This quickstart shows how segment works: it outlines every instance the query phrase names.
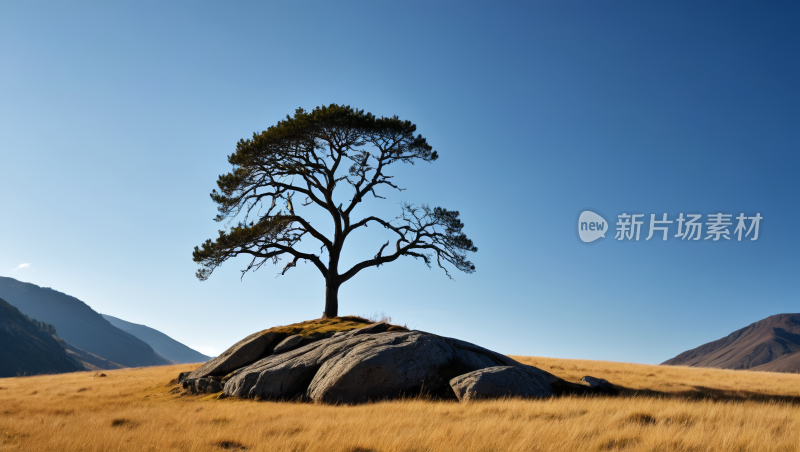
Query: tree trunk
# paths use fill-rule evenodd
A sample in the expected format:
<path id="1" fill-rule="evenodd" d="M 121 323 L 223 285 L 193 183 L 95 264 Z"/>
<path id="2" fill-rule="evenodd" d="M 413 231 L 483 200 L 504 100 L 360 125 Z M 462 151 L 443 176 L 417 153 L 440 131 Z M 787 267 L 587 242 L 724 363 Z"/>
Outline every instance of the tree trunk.
<path id="1" fill-rule="evenodd" d="M 339 284 L 331 281 L 326 281 L 325 304 L 325 310 L 323 314 L 323 319 L 327 319 L 334 318 L 338 316 L 338 296 Z"/>

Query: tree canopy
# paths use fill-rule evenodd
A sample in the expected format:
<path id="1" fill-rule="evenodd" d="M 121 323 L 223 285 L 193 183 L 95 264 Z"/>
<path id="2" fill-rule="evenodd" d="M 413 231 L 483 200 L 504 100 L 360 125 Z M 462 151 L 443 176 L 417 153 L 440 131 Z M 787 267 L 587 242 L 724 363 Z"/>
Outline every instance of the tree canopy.
<path id="1" fill-rule="evenodd" d="M 392 262 L 404 255 L 419 259 L 430 267 L 434 262 L 450 276 L 446 263 L 463 272 L 472 273 L 476 268 L 467 258 L 467 253 L 478 250 L 462 231 L 464 226 L 457 211 L 425 205 L 401 204 L 399 217 L 388 220 L 370 216 L 353 219 L 354 208 L 367 197 L 386 199 L 379 194 L 381 188 L 402 190 L 387 172 L 392 163 L 436 162 L 438 154 L 420 134 L 415 136 L 416 126 L 409 121 L 393 117 L 378 117 L 350 107 L 331 104 L 308 112 L 300 108 L 291 116 L 249 139 L 240 140 L 227 161 L 233 166 L 230 172 L 219 177 L 211 196 L 219 211 L 215 221 L 239 221 L 221 232 L 215 240 L 210 239 L 194 249 L 193 260 L 201 266 L 195 275 L 201 280 L 206 280 L 219 265 L 235 256 L 244 255 L 253 258 L 241 274 L 256 270 L 268 262 L 276 264 L 283 258 L 289 258 L 280 274 L 285 273 L 302 261 L 312 262 L 326 280 L 325 310 L 323 317 L 330 318 L 338 316 L 338 291 L 340 286 L 364 269 Z M 387 229 L 395 237 L 381 246 L 373 257 L 345 269 L 339 269 L 341 252 L 348 237 L 355 231 L 374 222 Z M 333 224 L 333 237 L 326 236 L 299 213 L 306 208 L 322 209 L 329 214 Z M 298 246 L 304 240 L 315 240 L 320 246 L 319 253 L 301 251 Z M 336 205 L 333 194 L 337 188 L 346 190 L 351 199 Z"/>

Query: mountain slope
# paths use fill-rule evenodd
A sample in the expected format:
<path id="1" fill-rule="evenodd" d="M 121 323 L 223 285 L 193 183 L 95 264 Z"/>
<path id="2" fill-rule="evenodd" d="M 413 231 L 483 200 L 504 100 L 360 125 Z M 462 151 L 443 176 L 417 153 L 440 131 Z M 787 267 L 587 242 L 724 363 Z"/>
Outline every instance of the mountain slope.
<path id="1" fill-rule="evenodd" d="M 176 363 L 189 363 L 206 362 L 212 358 L 198 352 L 175 340 L 163 333 L 147 326 L 133 323 L 105 314 L 100 314 L 114 326 L 140 339 L 149 345 L 160 355 Z"/>
<path id="2" fill-rule="evenodd" d="M 69 357 L 56 335 L 56 331 L 52 325 L 30 319 L 4 300 L 0 298 L 0 377 L 10 377 L 20 375 L 29 375 L 71 372 L 85 370 L 78 362 Z"/>
<path id="3" fill-rule="evenodd" d="M 113 362 L 71 345 L 71 344 L 64 342 L 62 344 L 65 348 L 68 355 L 80 363 L 87 370 L 106 370 L 126 368 L 127 367 Z"/>
<path id="4" fill-rule="evenodd" d="M 123 366 L 134 367 L 172 364 L 169 360 L 160 356 L 147 344 L 134 336 L 115 327 L 87 305 L 78 299 L 54 290 L 18 281 L 12 278 L 0 277 L 0 297 L 19 309 L 25 315 L 53 325 L 58 332 L 60 337 L 70 344 L 92 354 Z"/>
<path id="5" fill-rule="evenodd" d="M 726 337 L 685 352 L 661 364 L 668 365 L 678 365 L 698 367 L 710 367 L 730 369 L 746 369 L 762 371 L 800 372 L 800 314 L 778 314 L 764 319 L 732 333 Z"/>

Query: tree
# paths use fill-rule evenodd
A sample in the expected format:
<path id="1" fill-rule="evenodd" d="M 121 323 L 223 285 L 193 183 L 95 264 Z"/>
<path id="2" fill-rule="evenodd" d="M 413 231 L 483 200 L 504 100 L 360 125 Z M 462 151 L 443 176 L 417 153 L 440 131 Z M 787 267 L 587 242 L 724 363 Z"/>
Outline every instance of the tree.
<path id="1" fill-rule="evenodd" d="M 326 280 L 324 319 L 338 316 L 338 292 L 341 285 L 366 268 L 379 266 L 407 256 L 422 260 L 430 268 L 433 261 L 450 276 L 443 264 L 448 263 L 460 271 L 471 273 L 476 269 L 465 254 L 478 250 L 463 232 L 459 212 L 426 205 L 401 204 L 401 214 L 390 222 L 372 215 L 353 222 L 354 208 L 368 196 L 384 199 L 376 190 L 384 186 L 401 191 L 386 172 L 393 163 L 434 162 L 439 156 L 421 135 L 414 136 L 416 126 L 395 116 L 378 118 L 362 110 L 332 104 L 307 112 L 301 109 L 269 129 L 237 144 L 235 152 L 227 157 L 233 171 L 219 177 L 211 196 L 219 209 L 215 221 L 233 220 L 243 214 L 238 223 L 194 249 L 193 260 L 201 266 L 196 275 L 201 281 L 207 279 L 216 268 L 228 259 L 241 255 L 253 257 L 241 277 L 269 262 L 277 264 L 283 256 L 290 259 L 279 274 L 284 274 L 300 261 L 311 261 Z M 368 227 L 371 222 L 381 225 L 396 239 L 390 248 L 391 239 L 382 245 L 374 256 L 342 272 L 339 267 L 341 253 L 347 239 L 359 228 Z M 310 206 L 326 210 L 333 222 L 333 237 L 327 237 L 296 211 Z M 320 243 L 319 253 L 303 251 L 298 247 L 302 239 L 314 239 Z M 333 192 L 340 186 L 345 186 L 351 199 L 336 205 Z M 295 196 L 305 200 L 297 207 Z M 327 265 L 322 261 L 327 253 Z"/>

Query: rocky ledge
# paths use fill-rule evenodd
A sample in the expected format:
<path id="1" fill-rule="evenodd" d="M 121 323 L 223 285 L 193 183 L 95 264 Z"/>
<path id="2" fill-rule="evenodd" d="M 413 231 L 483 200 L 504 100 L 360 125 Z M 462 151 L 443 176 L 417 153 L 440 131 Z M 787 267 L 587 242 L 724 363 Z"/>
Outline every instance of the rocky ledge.
<path id="1" fill-rule="evenodd" d="M 193 372 L 179 375 L 179 382 L 188 393 L 213 393 L 222 391 L 225 396 L 275 400 L 300 400 L 348 404 L 421 395 L 437 398 L 465 401 L 489 398 L 514 397 L 544 398 L 566 393 L 581 394 L 617 394 L 617 389 L 606 381 L 586 376 L 581 383 L 571 383 L 535 367 L 524 365 L 508 357 L 467 342 L 419 331 L 410 331 L 382 323 L 357 329 L 308 336 L 294 335 L 286 337 L 269 330 L 249 336 Z"/>

